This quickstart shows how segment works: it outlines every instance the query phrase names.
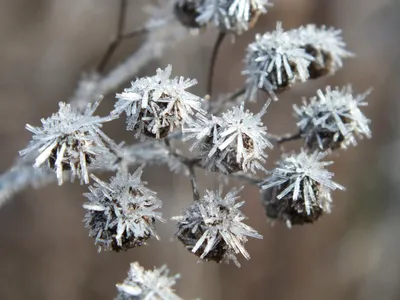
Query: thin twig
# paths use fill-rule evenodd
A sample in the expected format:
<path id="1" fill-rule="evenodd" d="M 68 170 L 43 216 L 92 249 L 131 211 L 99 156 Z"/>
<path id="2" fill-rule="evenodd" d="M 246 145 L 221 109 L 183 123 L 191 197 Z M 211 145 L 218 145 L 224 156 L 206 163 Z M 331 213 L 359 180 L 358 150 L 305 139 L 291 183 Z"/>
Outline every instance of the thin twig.
<path id="1" fill-rule="evenodd" d="M 297 140 L 301 138 L 302 137 L 301 132 L 296 132 L 298 133 L 291 133 L 280 136 L 273 135 L 269 135 L 269 137 L 274 143 L 278 144 L 282 144 L 286 142 Z"/>
<path id="2" fill-rule="evenodd" d="M 123 40 L 123 34 L 125 23 L 127 11 L 127 0 L 120 0 L 119 16 L 118 19 L 117 31 L 116 35 L 114 39 L 109 45 L 101 60 L 96 69 L 96 70 L 99 74 L 103 73 L 109 61 L 116 50 Z"/>
<path id="3" fill-rule="evenodd" d="M 212 96 L 212 88 L 214 73 L 215 66 L 218 53 L 219 50 L 226 35 L 226 33 L 222 32 L 220 32 L 215 42 L 212 53 L 209 67 L 208 78 L 207 91 L 207 95 Z"/>
<path id="4" fill-rule="evenodd" d="M 192 165 L 188 167 L 189 172 L 189 176 L 192 188 L 193 193 L 193 197 L 194 201 L 198 201 L 200 198 L 200 196 L 197 183 L 194 167 L 193 165 Z"/>

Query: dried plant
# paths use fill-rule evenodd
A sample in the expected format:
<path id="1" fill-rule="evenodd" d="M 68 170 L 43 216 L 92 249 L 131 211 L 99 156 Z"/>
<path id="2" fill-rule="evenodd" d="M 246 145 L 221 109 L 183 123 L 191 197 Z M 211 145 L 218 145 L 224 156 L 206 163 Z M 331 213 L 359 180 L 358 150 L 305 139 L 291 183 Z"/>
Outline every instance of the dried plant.
<path id="1" fill-rule="evenodd" d="M 278 101 L 278 94 L 289 88 L 292 84 L 333 74 L 343 66 L 343 59 L 354 56 L 345 47 L 340 30 L 312 25 L 284 31 L 280 22 L 273 31 L 257 34 L 254 42 L 249 45 L 245 56 L 243 74 L 247 77 L 242 88 L 228 95 L 214 95 L 212 91 L 213 71 L 219 47 L 227 34 L 236 36 L 252 27 L 258 18 L 272 8 L 269 0 L 170 0 L 149 8 L 149 21 L 133 32 L 125 33 L 125 25 L 127 0 L 120 0 L 120 13 L 117 33 L 94 72 L 80 81 L 70 103 L 60 103 L 59 111 L 46 119 L 42 119 L 42 127 L 26 126 L 34 135 L 28 147 L 19 153 L 25 158 L 0 177 L 0 204 L 29 185 L 40 186 L 57 179 L 60 185 L 64 183 L 64 173 L 69 173 L 72 180 L 78 176 L 82 185 L 94 180 L 86 196 L 84 223 L 100 249 L 119 251 L 144 245 L 150 237 L 158 238 L 155 228 L 156 221 L 164 221 L 159 211 L 163 202 L 141 180 L 144 164 L 167 164 L 173 172 L 182 172 L 188 176 L 193 192 L 193 201 L 180 216 L 173 218 L 177 223 L 176 238 L 203 261 L 227 262 L 231 260 L 240 267 L 236 254 L 251 258 L 244 245 L 249 237 L 262 238 L 254 229 L 243 223 L 246 218 L 239 209 L 245 202 L 236 202 L 240 190 L 234 189 L 223 197 L 221 191 L 199 191 L 195 171 L 201 169 L 241 180 L 258 188 L 268 217 L 283 222 L 289 227 L 299 224 L 313 223 L 324 214 L 331 212 L 332 192 L 343 187 L 332 180 L 333 174 L 325 168 L 333 162 L 322 161 L 334 150 L 356 144 L 357 139 L 371 136 L 369 121 L 361 111 L 369 92 L 353 97 L 351 87 L 318 90 L 317 96 L 293 106 L 298 128 L 291 134 L 280 136 L 270 134 L 262 122 L 271 98 Z M 102 96 L 134 77 L 137 71 L 150 60 L 161 55 L 165 49 L 199 29 L 196 34 L 208 29 L 212 23 L 220 32 L 213 48 L 205 98 L 187 91 L 198 81 L 181 77 L 172 77 L 172 66 L 157 70 L 155 76 L 134 79 L 129 87 L 116 94 L 115 109 L 104 117 L 93 116 Z M 118 285 L 118 299 L 180 299 L 171 288 L 177 277 L 169 277 L 166 267 L 148 272 L 133 262 L 127 280 Z M 126 114 L 126 128 L 140 138 L 139 144 L 117 143 L 101 131 L 102 124 L 118 118 Z M 125 40 L 139 35 L 145 35 L 143 45 L 122 63 L 107 73 L 105 69 L 118 46 Z M 303 143 L 298 153 L 283 153 L 274 170 L 266 171 L 265 165 L 270 147 L 296 140 Z M 263 107 L 256 115 L 245 107 L 249 101 L 256 101 L 258 91 L 265 91 Z M 175 146 L 174 140 L 192 141 L 191 155 L 187 156 Z M 116 172 L 107 184 L 93 174 L 103 170 Z M 133 174 L 129 171 L 136 166 L 140 166 Z"/>

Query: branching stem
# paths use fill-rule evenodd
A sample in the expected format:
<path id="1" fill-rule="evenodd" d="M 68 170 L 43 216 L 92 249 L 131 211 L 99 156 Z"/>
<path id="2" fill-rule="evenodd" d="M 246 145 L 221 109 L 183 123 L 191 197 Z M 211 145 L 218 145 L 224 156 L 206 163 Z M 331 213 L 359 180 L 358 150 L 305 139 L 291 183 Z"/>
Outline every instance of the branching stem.
<path id="1" fill-rule="evenodd" d="M 207 91 L 207 95 L 212 96 L 212 91 L 214 75 L 215 66 L 219 50 L 226 35 L 226 33 L 222 32 L 220 32 L 216 40 L 213 48 L 209 67 L 208 78 Z"/>

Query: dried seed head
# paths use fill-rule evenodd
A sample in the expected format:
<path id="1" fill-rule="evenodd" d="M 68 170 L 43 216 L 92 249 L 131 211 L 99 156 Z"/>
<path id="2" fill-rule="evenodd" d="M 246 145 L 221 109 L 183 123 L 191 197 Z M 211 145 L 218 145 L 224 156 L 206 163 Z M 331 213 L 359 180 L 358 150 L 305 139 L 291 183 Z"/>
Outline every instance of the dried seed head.
<path id="1" fill-rule="evenodd" d="M 242 171 L 248 171 L 255 172 L 256 169 L 263 169 L 262 163 L 264 163 L 267 156 L 264 152 L 266 147 L 272 147 L 266 136 L 266 128 L 262 123 L 261 118 L 265 113 L 269 103 L 268 102 L 259 113 L 255 115 L 249 111 L 244 109 L 244 105 L 235 107 L 223 114 L 220 118 L 212 116 L 211 121 L 202 115 L 192 126 L 183 131 L 192 133 L 187 138 L 196 138 L 197 140 L 191 149 L 198 148 L 203 165 L 210 171 L 219 171 L 226 174 Z"/>
<path id="2" fill-rule="evenodd" d="M 183 25 L 193 28 L 205 27 L 212 22 L 220 31 L 239 34 L 254 26 L 260 14 L 263 14 L 267 12 L 267 7 L 271 6 L 268 0 L 178 0 L 175 7 L 175 11 L 177 18 L 181 21 Z"/>
<path id="3" fill-rule="evenodd" d="M 333 162 L 324 162 L 320 161 L 328 154 L 316 152 L 309 154 L 303 151 L 299 154 L 282 158 L 277 164 L 278 166 L 272 171 L 270 176 L 261 183 L 261 187 L 264 191 L 263 196 L 263 202 L 266 208 L 267 216 L 273 219 L 278 219 L 284 221 L 289 226 L 297 224 L 312 223 L 321 216 L 323 212 L 330 212 L 330 205 L 332 201 L 330 191 L 344 188 L 331 180 L 333 174 L 324 168 Z"/>
<path id="4" fill-rule="evenodd" d="M 236 203 L 238 193 L 240 190 L 234 189 L 223 198 L 218 192 L 207 191 L 204 197 L 194 203 L 180 216 L 172 218 L 178 221 L 178 231 L 176 234 L 177 238 L 192 252 L 205 261 L 227 262 L 232 259 L 236 265 L 240 266 L 235 255 L 240 253 L 247 259 L 251 258 L 244 247 L 247 237 L 262 238 L 256 231 L 242 222 L 246 218 L 239 209 L 245 202 Z"/>
<path id="5" fill-rule="evenodd" d="M 156 76 L 141 78 L 133 82 L 131 88 L 125 89 L 123 93 L 116 96 L 118 100 L 115 105 L 115 108 L 112 114 L 120 114 L 125 111 L 127 118 L 127 130 L 131 130 L 135 131 L 137 136 L 141 134 L 151 138 L 161 139 L 167 136 L 176 127 L 182 126 L 183 124 L 192 122 L 191 117 L 196 111 L 201 111 L 202 99 L 186 91 L 186 89 L 196 84 L 196 80 L 185 79 L 182 77 L 170 79 L 172 68 L 170 64 L 165 70 L 158 69 Z"/>
<path id="6" fill-rule="evenodd" d="M 197 18 L 199 17 L 198 6 L 199 0 L 177 0 L 177 1 L 174 6 L 174 12 L 177 18 L 182 24 L 183 25 L 190 28 L 200 28 L 203 26 L 197 22 Z"/>
<path id="7" fill-rule="evenodd" d="M 102 123 L 107 122 L 116 118 L 116 116 L 110 116 L 102 118 L 92 115 L 100 103 L 97 101 L 92 107 L 90 103 L 83 112 L 71 106 L 72 105 L 59 102 L 59 111 L 46 119 L 41 119 L 42 127 L 35 127 L 28 124 L 26 128 L 33 133 L 32 141 L 26 149 L 20 151 L 20 155 L 25 156 L 37 155 L 34 166 L 48 168 L 54 171 L 57 175 L 59 185 L 63 184 L 63 171 L 68 170 L 71 174 L 71 181 L 78 177 L 82 183 L 89 183 L 89 167 L 93 164 L 96 159 L 104 160 L 111 155 L 108 146 L 114 143 L 100 130 Z"/>
<path id="8" fill-rule="evenodd" d="M 181 300 L 180 296 L 177 296 L 172 288 L 176 284 L 176 280 L 181 276 L 177 275 L 169 277 L 169 271 L 165 265 L 160 268 L 152 270 L 146 270 L 136 262 L 135 263 L 131 263 L 127 278 L 121 284 L 117 284 L 118 294 L 115 300 Z"/>
<path id="9" fill-rule="evenodd" d="M 328 28 L 324 26 L 319 28 L 313 24 L 309 24 L 309 25 L 294 29 L 289 32 L 294 42 L 298 44 L 300 47 L 304 48 L 307 53 L 314 57 L 314 61 L 309 65 L 308 69 L 311 80 L 325 75 L 334 73 L 343 66 L 342 59 L 345 58 L 354 56 L 355 55 L 345 49 L 346 44 L 344 42 L 341 35 L 341 31 L 334 28 Z"/>
<path id="10" fill-rule="evenodd" d="M 91 175 L 96 182 L 93 186 L 89 187 L 90 193 L 83 194 L 90 200 L 83 205 L 86 211 L 84 220 L 89 231 L 89 236 L 95 237 L 95 244 L 99 244 L 99 249 L 119 251 L 128 249 L 143 245 L 152 235 L 158 239 L 154 226 L 155 221 L 163 221 L 160 213 L 153 211 L 161 207 L 161 201 L 156 197 L 156 193 L 146 188 L 141 180 L 142 168 L 140 168 L 133 174 L 126 174 L 118 173 L 116 176 L 111 178 L 110 183 L 106 183 Z"/>
<path id="11" fill-rule="evenodd" d="M 322 150 L 342 148 L 357 144 L 356 138 L 371 137 L 371 133 L 368 125 L 370 121 L 364 116 L 359 107 L 367 105 L 365 99 L 369 92 L 354 97 L 352 94 L 352 89 L 349 84 L 341 89 L 336 88 L 332 90 L 328 85 L 324 93 L 318 89 L 317 96 L 310 99 L 308 103 L 304 100 L 302 106 L 294 105 L 295 116 L 298 120 L 297 125 L 305 138 L 307 147 L 311 149 L 318 149 Z"/>
<path id="12" fill-rule="evenodd" d="M 306 53 L 305 49 L 295 43 L 289 32 L 283 31 L 281 23 L 278 21 L 276 30 L 272 32 L 268 32 L 263 35 L 256 35 L 256 41 L 250 44 L 247 49 L 247 54 L 245 60 L 245 70 L 241 73 L 247 76 L 246 85 L 246 93 L 249 99 L 253 99 L 258 89 L 261 89 L 267 92 L 277 101 L 275 92 L 279 92 L 288 88 L 296 81 L 305 81 L 309 78 L 308 68 L 310 64 L 314 59 L 310 54 Z"/>

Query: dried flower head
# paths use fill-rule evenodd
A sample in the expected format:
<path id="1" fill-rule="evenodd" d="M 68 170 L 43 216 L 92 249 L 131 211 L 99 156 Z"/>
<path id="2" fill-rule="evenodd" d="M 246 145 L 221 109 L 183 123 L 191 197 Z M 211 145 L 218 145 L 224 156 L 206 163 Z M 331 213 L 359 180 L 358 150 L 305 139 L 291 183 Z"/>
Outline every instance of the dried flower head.
<path id="1" fill-rule="evenodd" d="M 106 183 L 91 175 L 96 182 L 93 186 L 89 187 L 90 192 L 83 195 L 89 199 L 83 206 L 86 211 L 84 220 L 89 231 L 89 236 L 95 237 L 95 243 L 99 245 L 99 249 L 119 251 L 143 245 L 152 235 L 158 239 L 154 226 L 155 221 L 163 221 L 160 213 L 153 211 L 161 207 L 162 203 L 156 196 L 156 193 L 146 188 L 141 180 L 142 171 L 143 167 L 137 169 L 134 174 L 127 174 L 119 173 L 114 177 L 111 178 L 110 183 Z"/>
<path id="2" fill-rule="evenodd" d="M 318 219 L 324 212 L 330 212 L 331 197 L 330 192 L 336 189 L 345 189 L 341 186 L 331 180 L 333 174 L 324 168 L 333 163 L 321 161 L 328 154 L 315 151 L 311 155 L 302 150 L 299 154 L 294 154 L 283 158 L 277 162 L 277 166 L 271 173 L 271 175 L 260 184 L 262 189 L 264 190 L 263 201 L 266 208 L 267 216 L 273 219 L 279 219 L 285 222 L 289 227 L 293 224 L 298 224 L 311 223 Z"/>
<path id="3" fill-rule="evenodd" d="M 305 138 L 307 145 L 310 149 L 319 149 L 323 150 L 330 149 L 345 148 L 350 145 L 357 145 L 356 137 L 360 138 L 364 137 L 371 138 L 371 132 L 368 125 L 370 121 L 364 116 L 359 107 L 367 105 L 365 98 L 370 92 L 355 96 L 352 95 L 352 87 L 349 85 L 340 89 L 337 87 L 333 90 L 328 86 L 324 92 L 318 89 L 317 96 L 310 99 L 308 103 L 304 101 L 301 107 L 294 105 L 295 115 L 298 121 L 297 125 Z"/>
<path id="4" fill-rule="evenodd" d="M 256 231 L 242 222 L 246 218 L 239 209 L 245 202 L 236 203 L 238 196 L 239 189 L 233 189 L 223 199 L 219 192 L 207 191 L 204 197 L 194 203 L 180 216 L 172 218 L 178 221 L 177 227 L 178 231 L 176 234 L 177 238 L 192 252 L 205 261 L 228 262 L 232 259 L 236 265 L 240 266 L 235 255 L 240 253 L 247 259 L 251 258 L 243 246 L 247 241 L 247 237 L 262 238 Z"/>
<path id="5" fill-rule="evenodd" d="M 354 56 L 354 54 L 344 49 L 346 45 L 341 35 L 341 30 L 333 28 L 328 28 L 322 25 L 319 29 L 315 24 L 310 24 L 290 31 L 290 34 L 295 42 L 301 47 L 304 48 L 307 53 L 314 57 L 314 61 L 309 65 L 308 69 L 311 80 L 328 74 L 332 74 L 343 66 L 342 59 L 345 58 Z"/>
<path id="6" fill-rule="evenodd" d="M 37 155 L 34 166 L 48 168 L 52 170 L 56 173 L 59 185 L 63 184 L 63 171 L 68 169 L 71 173 L 71 182 L 77 176 L 81 182 L 89 183 L 89 168 L 96 159 L 104 159 L 111 153 L 105 143 L 106 141 L 109 145 L 114 143 L 100 130 L 102 123 L 107 122 L 116 118 L 115 116 L 102 117 L 92 116 L 101 101 L 97 101 L 93 106 L 90 103 L 83 112 L 63 102 L 59 102 L 59 111 L 50 117 L 45 119 L 41 119 L 42 127 L 35 127 L 27 124 L 26 128 L 33 133 L 32 140 L 27 148 L 19 152 L 21 156 L 27 157 L 33 155 Z"/>
<path id="7" fill-rule="evenodd" d="M 169 277 L 169 271 L 165 265 L 158 269 L 154 268 L 154 270 L 146 270 L 136 262 L 130 264 L 130 269 L 128 273 L 128 278 L 126 278 L 122 284 L 117 284 L 118 295 L 114 300 L 181 300 L 180 296 L 177 296 L 172 288 L 176 283 L 176 281 L 179 277 L 179 275 Z"/>
<path id="8" fill-rule="evenodd" d="M 170 79 L 172 68 L 169 64 L 165 70 L 157 69 L 157 75 L 150 77 L 140 78 L 133 82 L 131 88 L 125 89 L 123 93 L 116 96 L 118 100 L 115 105 L 115 108 L 112 114 L 120 114 L 125 111 L 127 118 L 127 130 L 131 130 L 135 131 L 137 136 L 141 134 L 149 137 L 158 139 L 166 137 L 173 129 L 191 121 L 191 116 L 197 111 L 201 111 L 202 99 L 186 91 L 186 89 L 196 84 L 196 80 L 185 79 L 182 77 Z"/>
<path id="9" fill-rule="evenodd" d="M 311 55 L 307 53 L 305 49 L 296 44 L 290 33 L 283 31 L 281 23 L 279 21 L 275 31 L 266 33 L 262 35 L 257 34 L 255 42 L 251 43 L 247 49 L 247 54 L 245 60 L 245 70 L 241 73 L 247 76 L 246 84 L 247 92 L 247 96 L 252 100 L 259 88 L 267 92 L 277 101 L 275 93 L 290 87 L 293 82 L 300 81 L 305 82 L 309 78 L 308 68 L 310 64 L 314 59 Z"/>
<path id="10" fill-rule="evenodd" d="M 177 0 L 174 6 L 174 12 L 178 20 L 185 26 L 191 28 L 198 28 L 202 27 L 202 24 L 198 23 L 197 19 L 199 16 L 198 8 L 199 4 L 202 1 L 198 0 Z"/>
<path id="11" fill-rule="evenodd" d="M 262 163 L 264 163 L 267 156 L 264 152 L 267 147 L 273 148 L 267 137 L 266 126 L 263 126 L 261 119 L 265 113 L 269 103 L 266 104 L 259 113 L 255 115 L 248 110 L 244 110 L 243 102 L 241 106 L 234 107 L 230 110 L 222 114 L 221 118 L 212 116 L 211 120 L 204 117 L 197 119 L 197 123 L 184 131 L 192 133 L 186 138 L 196 138 L 197 140 L 194 144 L 191 149 L 198 148 L 202 159 L 202 163 L 209 171 L 220 171 L 226 174 L 242 171 L 248 171 L 255 172 L 256 169 L 263 169 Z"/>
<path id="12" fill-rule="evenodd" d="M 239 34 L 254 26 L 260 14 L 263 14 L 267 12 L 267 7 L 271 6 L 268 0 L 178 0 L 175 7 L 175 12 L 179 20 L 186 26 L 194 28 L 197 28 L 205 26 L 210 23 L 212 23 L 223 32 L 233 32 Z"/>

